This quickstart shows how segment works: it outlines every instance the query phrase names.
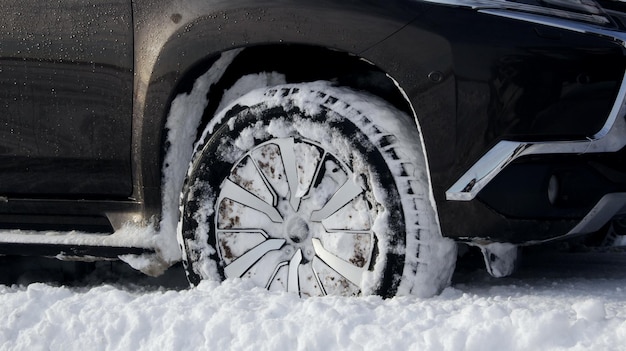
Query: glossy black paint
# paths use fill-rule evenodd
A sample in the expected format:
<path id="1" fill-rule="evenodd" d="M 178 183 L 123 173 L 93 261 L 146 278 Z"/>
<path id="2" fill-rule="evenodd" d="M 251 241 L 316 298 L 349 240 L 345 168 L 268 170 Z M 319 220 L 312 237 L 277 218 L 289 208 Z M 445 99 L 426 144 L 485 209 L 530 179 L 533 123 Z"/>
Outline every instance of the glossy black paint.
<path id="1" fill-rule="evenodd" d="M 124 198 L 131 195 L 130 151 L 133 62 L 132 16 L 130 2 L 125 0 L 63 0 L 50 2 L 26 1 L 0 3 L 0 102 L 0 195 L 14 198 L 33 197 L 62 198 Z"/>
<path id="2" fill-rule="evenodd" d="M 141 212 L 142 207 L 140 203 L 133 201 L 110 200 L 106 201 L 99 200 L 53 199 L 0 199 L 0 229 L 53 230 L 79 230 L 85 232 L 112 233 L 114 229 L 119 228 L 132 216 Z"/>

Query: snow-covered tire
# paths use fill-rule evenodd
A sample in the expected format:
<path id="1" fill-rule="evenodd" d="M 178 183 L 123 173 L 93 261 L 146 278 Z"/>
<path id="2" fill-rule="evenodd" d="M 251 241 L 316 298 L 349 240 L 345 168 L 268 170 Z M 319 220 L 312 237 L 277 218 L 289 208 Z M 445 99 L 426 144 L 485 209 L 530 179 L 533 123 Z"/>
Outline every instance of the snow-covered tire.
<path id="1" fill-rule="evenodd" d="M 416 294 L 422 296 L 435 294 L 449 283 L 455 260 L 455 244 L 441 237 L 433 201 L 421 137 L 413 119 L 376 97 L 323 82 L 295 85 L 284 85 L 253 91 L 235 100 L 217 115 L 204 132 L 196 147 L 181 200 L 181 219 L 179 225 L 179 237 L 183 246 L 183 258 L 190 283 L 196 284 L 204 279 L 249 278 L 257 285 L 274 290 L 294 291 L 302 295 Z"/>

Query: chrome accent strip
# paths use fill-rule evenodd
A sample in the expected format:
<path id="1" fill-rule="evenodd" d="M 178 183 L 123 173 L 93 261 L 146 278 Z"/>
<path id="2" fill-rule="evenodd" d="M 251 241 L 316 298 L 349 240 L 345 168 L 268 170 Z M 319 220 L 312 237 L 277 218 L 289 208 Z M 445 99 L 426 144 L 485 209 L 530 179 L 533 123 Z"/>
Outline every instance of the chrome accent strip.
<path id="1" fill-rule="evenodd" d="M 599 230 L 610 221 L 616 217 L 622 215 L 626 215 L 626 193 L 611 193 L 603 196 L 586 215 L 582 218 L 578 224 L 565 234 L 547 239 L 528 241 L 516 244 L 522 246 L 537 245 L 570 238 L 595 232 Z M 460 240 L 465 240 L 469 245 L 476 246 L 481 248 L 493 242 L 477 237 L 464 237 Z"/>
<path id="2" fill-rule="evenodd" d="M 484 188 L 503 169 L 520 155 L 528 146 L 528 144 L 511 141 L 501 141 L 486 154 L 476 163 L 450 188 L 446 192 L 446 199 L 454 201 L 470 201 L 474 199 L 478 192 Z"/>
<path id="3" fill-rule="evenodd" d="M 495 16 L 507 18 L 541 25 L 563 29 L 581 33 L 592 34 L 614 40 L 624 47 L 626 39 L 626 33 L 619 31 L 615 28 L 598 26 L 587 22 L 581 22 L 561 17 L 553 17 L 545 16 L 539 13 L 522 12 L 512 11 L 504 9 L 477 9 L 478 12 Z"/>
<path id="4" fill-rule="evenodd" d="M 552 8 L 537 6 L 529 4 L 520 3 L 504 0 L 423 0 L 421 1 L 447 5 L 456 6 L 469 8 L 481 11 L 493 9 L 496 10 L 504 10 L 521 11 L 548 16 L 556 16 L 560 18 L 577 21 L 583 21 L 600 25 L 606 25 L 611 23 L 609 19 L 601 14 L 583 13 Z"/>
<path id="5" fill-rule="evenodd" d="M 612 193 L 603 196 L 584 218 L 572 229 L 568 233 L 564 235 L 564 237 L 582 234 L 592 233 L 599 230 L 614 217 L 617 215 L 626 213 L 626 193 Z"/>
<path id="6" fill-rule="evenodd" d="M 446 199 L 453 201 L 471 201 L 503 169 L 519 157 L 530 155 L 547 154 L 579 154 L 609 152 L 616 152 L 626 146 L 626 123 L 625 119 L 626 111 L 626 71 L 613 107 L 602 129 L 593 136 L 587 140 L 533 142 L 501 141 L 492 148 L 446 191 Z M 535 15 L 501 10 L 486 10 L 481 12 L 540 24 L 604 37 L 615 41 L 626 48 L 626 33 L 616 32 L 581 23 L 543 17 Z"/>

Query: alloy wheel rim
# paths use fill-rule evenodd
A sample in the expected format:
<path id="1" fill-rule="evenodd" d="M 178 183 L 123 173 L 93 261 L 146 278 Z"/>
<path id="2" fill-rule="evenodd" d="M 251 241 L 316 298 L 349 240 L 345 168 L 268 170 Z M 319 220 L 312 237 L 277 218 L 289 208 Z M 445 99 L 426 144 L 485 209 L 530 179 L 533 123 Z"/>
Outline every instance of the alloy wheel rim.
<path id="1" fill-rule="evenodd" d="M 250 278 L 257 285 L 272 290 L 284 290 L 308 296 L 332 295 L 356 295 L 360 293 L 364 273 L 369 270 L 373 255 L 375 242 L 373 229 L 374 215 L 370 194 L 359 185 L 351 169 L 331 152 L 313 141 L 293 138 L 272 139 L 256 146 L 237 161 L 222 184 L 216 205 L 215 229 L 217 253 L 224 266 L 224 273 L 227 278 Z"/>

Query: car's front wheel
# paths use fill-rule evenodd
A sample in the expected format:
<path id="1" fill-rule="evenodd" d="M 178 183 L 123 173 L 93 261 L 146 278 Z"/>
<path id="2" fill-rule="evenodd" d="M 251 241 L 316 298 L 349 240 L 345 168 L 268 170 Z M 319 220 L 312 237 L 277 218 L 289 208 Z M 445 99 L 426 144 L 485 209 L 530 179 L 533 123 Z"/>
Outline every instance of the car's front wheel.
<path id="1" fill-rule="evenodd" d="M 309 296 L 332 294 L 342 295 L 415 293 L 426 295 L 434 293 L 448 283 L 454 260 L 453 244 L 441 238 L 436 220 L 420 136 L 412 119 L 376 97 L 323 83 L 295 84 L 254 91 L 236 100 L 216 116 L 215 122 L 209 125 L 196 149 L 183 195 L 180 233 L 189 280 L 194 284 L 204 279 L 246 278 L 267 289 L 290 291 Z"/>

